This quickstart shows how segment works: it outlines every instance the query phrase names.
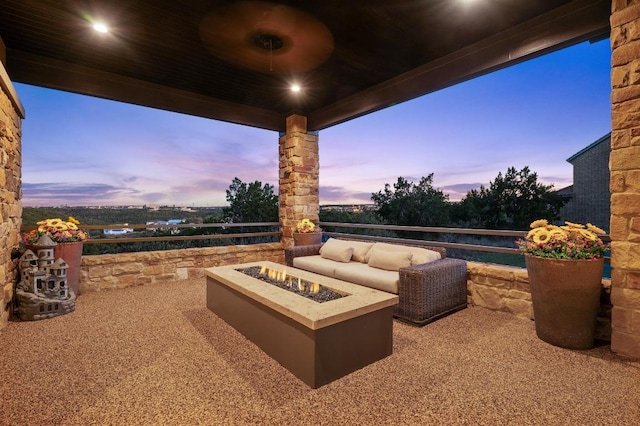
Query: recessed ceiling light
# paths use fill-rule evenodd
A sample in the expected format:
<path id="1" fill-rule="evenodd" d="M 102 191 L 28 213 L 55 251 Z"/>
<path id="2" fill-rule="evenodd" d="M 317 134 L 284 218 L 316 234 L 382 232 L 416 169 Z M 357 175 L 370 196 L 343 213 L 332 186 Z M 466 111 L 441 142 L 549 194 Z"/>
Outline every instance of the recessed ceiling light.
<path id="1" fill-rule="evenodd" d="M 102 33 L 106 33 L 109 32 L 108 26 L 103 23 L 99 22 L 97 22 L 93 24 L 93 29 L 98 32 Z"/>
<path id="2" fill-rule="evenodd" d="M 301 91 L 301 87 L 297 84 L 292 84 L 291 89 L 292 92 L 297 93 Z"/>

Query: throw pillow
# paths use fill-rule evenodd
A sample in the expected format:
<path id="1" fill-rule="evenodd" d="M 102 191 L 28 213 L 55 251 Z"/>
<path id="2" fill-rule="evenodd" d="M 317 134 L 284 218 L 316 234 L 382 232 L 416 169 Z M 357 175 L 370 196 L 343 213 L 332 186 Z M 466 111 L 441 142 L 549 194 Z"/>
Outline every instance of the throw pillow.
<path id="1" fill-rule="evenodd" d="M 368 264 L 371 267 L 392 271 L 399 271 L 400 268 L 407 267 L 411 265 L 412 254 L 408 252 L 401 252 L 378 250 L 380 249 L 371 248 Z"/>
<path id="2" fill-rule="evenodd" d="M 366 256 L 371 248 L 375 244 L 373 243 L 364 242 L 358 241 L 349 241 L 350 244 L 354 249 L 352 260 L 359 262 L 366 263 Z"/>
<path id="3" fill-rule="evenodd" d="M 331 238 L 326 242 L 324 243 L 320 250 L 320 254 L 322 258 L 324 258 L 340 262 L 346 263 L 350 261 L 353 254 L 354 250 L 350 245 L 342 241 L 332 238 Z"/>
<path id="4" fill-rule="evenodd" d="M 436 251 L 422 248 L 412 248 L 411 251 L 413 255 L 412 260 L 412 265 L 415 265 L 432 262 L 441 259 L 440 253 Z"/>
<path id="5" fill-rule="evenodd" d="M 380 242 L 376 242 L 367 255 L 369 257 L 373 250 L 384 250 L 390 252 L 409 252 L 413 254 L 411 264 L 416 265 L 430 262 L 441 259 L 441 256 L 439 252 L 423 248 L 409 246 L 405 246 L 400 244 L 392 244 Z"/>

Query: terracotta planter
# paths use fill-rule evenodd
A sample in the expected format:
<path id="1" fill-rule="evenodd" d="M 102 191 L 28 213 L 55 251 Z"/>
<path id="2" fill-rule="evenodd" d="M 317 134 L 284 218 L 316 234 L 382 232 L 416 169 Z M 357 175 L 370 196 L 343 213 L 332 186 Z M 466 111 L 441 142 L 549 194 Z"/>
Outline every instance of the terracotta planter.
<path id="1" fill-rule="evenodd" d="M 76 296 L 79 294 L 79 281 L 81 260 L 82 258 L 83 244 L 82 240 L 77 242 L 63 243 L 58 243 L 54 248 L 54 255 L 55 259 L 61 258 L 68 264 L 67 275 L 67 285 L 72 289 Z"/>
<path id="2" fill-rule="evenodd" d="M 525 257 L 530 284 L 537 336 L 544 341 L 556 346 L 572 349 L 588 349 L 593 347 L 597 315 L 600 305 L 600 297 L 602 286 L 602 276 L 604 265 L 604 259 L 586 260 L 577 260 L 544 258 L 527 255 Z"/>
<path id="3" fill-rule="evenodd" d="M 293 233 L 294 245 L 298 246 L 318 244 L 322 243 L 322 232 L 317 232 L 315 233 Z"/>

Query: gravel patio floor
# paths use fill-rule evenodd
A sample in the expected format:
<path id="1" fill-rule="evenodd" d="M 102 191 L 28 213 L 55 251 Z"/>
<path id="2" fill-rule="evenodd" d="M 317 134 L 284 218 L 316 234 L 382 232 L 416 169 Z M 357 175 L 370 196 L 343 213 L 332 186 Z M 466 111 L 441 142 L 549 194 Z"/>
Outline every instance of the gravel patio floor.
<path id="1" fill-rule="evenodd" d="M 184 281 L 80 295 L 75 313 L 51 319 L 32 322 L 11 322 L 0 334 L 0 425 L 391 425 L 636 425 L 640 419 L 640 362 L 616 356 L 604 345 L 588 351 L 565 350 L 544 343 L 535 336 L 534 322 L 473 306 L 421 328 L 394 322 L 394 355 L 313 391 L 205 307 L 205 278 L 190 282 Z"/>

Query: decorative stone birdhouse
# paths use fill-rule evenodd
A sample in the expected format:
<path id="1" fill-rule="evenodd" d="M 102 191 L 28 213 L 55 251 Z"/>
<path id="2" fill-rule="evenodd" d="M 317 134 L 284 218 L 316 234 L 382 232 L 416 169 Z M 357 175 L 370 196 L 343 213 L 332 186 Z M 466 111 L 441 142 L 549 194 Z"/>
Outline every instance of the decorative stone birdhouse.
<path id="1" fill-rule="evenodd" d="M 67 274 L 68 264 L 62 259 L 54 259 L 54 248 L 57 244 L 44 234 L 31 248 L 26 250 L 19 259 L 20 281 L 17 285 L 15 294 L 16 302 L 15 314 L 22 320 L 38 320 L 53 317 L 75 311 L 76 294 L 69 287 L 67 281 Z"/>

